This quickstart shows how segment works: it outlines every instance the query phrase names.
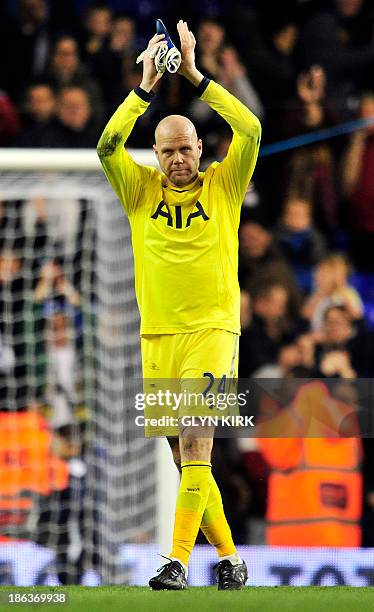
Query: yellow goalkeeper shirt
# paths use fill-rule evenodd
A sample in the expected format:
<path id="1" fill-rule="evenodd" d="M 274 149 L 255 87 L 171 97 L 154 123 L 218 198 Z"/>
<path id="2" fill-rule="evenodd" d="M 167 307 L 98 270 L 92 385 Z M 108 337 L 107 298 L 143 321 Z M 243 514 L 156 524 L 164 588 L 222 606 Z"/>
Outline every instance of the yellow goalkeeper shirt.
<path id="1" fill-rule="evenodd" d="M 238 258 L 238 231 L 241 205 L 257 159 L 261 132 L 260 122 L 253 113 L 218 83 L 205 79 L 199 89 L 205 88 L 200 98 L 226 120 L 233 130 L 233 138 L 226 157 L 221 163 L 215 162 L 191 184 L 180 188 L 171 185 L 164 174 L 155 168 L 137 164 L 124 147 L 138 117 L 146 111 L 149 105 L 146 94 L 142 90 L 132 91 L 110 119 L 98 143 L 98 153 L 106 175 L 128 216 L 131 227 L 135 269 L 135 289 L 141 317 L 141 335 L 186 333 L 214 327 L 240 334 L 240 293 L 237 276 Z"/>

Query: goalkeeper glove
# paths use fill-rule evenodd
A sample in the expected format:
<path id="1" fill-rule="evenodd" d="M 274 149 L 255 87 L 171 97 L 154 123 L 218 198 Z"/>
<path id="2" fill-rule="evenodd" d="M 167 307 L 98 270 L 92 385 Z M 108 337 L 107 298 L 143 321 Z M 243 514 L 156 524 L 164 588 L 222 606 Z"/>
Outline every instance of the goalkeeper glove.
<path id="1" fill-rule="evenodd" d="M 156 19 L 156 30 L 157 34 L 165 34 L 165 39 L 160 46 L 155 49 L 154 52 L 150 51 L 150 55 L 154 60 L 157 73 L 164 73 L 166 70 L 171 73 L 175 73 L 179 69 L 181 62 L 181 54 L 172 41 L 164 24 L 161 19 Z M 145 52 L 144 50 L 137 58 L 136 63 L 140 63 L 143 59 Z"/>

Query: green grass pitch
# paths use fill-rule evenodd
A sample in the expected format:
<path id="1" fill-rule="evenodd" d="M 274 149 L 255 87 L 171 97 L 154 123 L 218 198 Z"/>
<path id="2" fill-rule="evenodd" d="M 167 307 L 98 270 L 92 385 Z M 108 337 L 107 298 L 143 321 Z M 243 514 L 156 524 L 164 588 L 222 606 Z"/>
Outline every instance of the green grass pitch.
<path id="1" fill-rule="evenodd" d="M 73 587 L 32 587 L 28 588 L 12 587 L 0 587 L 0 609 L 5 611 L 13 609 L 17 612 L 35 610 L 45 611 L 78 612 L 189 612 L 274 612 L 358 612 L 374 610 L 374 588 L 348 587 L 248 587 L 239 592 L 219 592 L 213 587 L 190 588 L 182 592 L 172 592 L 168 591 L 154 592 L 147 587 L 91 587 L 71 586 Z M 4 596 L 10 592 L 36 593 L 37 592 L 68 592 L 69 602 L 65 604 L 44 605 L 5 604 Z"/>

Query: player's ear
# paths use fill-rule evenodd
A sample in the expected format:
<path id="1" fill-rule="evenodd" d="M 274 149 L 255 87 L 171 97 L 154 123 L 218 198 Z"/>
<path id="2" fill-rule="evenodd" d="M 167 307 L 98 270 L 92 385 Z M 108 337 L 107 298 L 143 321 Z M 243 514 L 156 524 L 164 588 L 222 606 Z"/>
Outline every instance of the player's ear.
<path id="1" fill-rule="evenodd" d="M 202 144 L 202 140 L 200 139 L 198 139 L 197 144 L 198 150 L 198 154 L 200 160 L 202 153 L 203 149 Z"/>
<path id="2" fill-rule="evenodd" d="M 158 151 L 156 145 L 157 144 L 153 144 L 153 149 L 157 159 L 159 159 L 159 156 Z"/>

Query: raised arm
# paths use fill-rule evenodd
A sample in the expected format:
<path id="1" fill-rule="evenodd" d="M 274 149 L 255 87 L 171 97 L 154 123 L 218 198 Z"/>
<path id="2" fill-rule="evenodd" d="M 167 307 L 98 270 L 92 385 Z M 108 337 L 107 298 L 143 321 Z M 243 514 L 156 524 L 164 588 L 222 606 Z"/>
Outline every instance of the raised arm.
<path id="1" fill-rule="evenodd" d="M 139 200 L 144 185 L 153 169 L 137 164 L 124 147 L 138 117 L 142 115 L 147 109 L 153 94 L 151 90 L 162 75 L 156 71 L 152 55 L 161 42 L 164 35 L 155 35 L 149 42 L 143 61 L 143 78 L 140 86 L 130 93 L 111 118 L 105 128 L 97 146 L 97 152 L 106 175 L 114 190 L 121 201 L 127 213 L 130 215 Z"/>
<path id="2" fill-rule="evenodd" d="M 241 205 L 256 164 L 259 150 L 261 134 L 261 126 L 259 120 L 246 106 L 221 86 L 213 81 L 203 82 L 201 87 L 206 86 L 200 98 L 208 103 L 230 126 L 233 132 L 233 138 L 226 156 L 216 169 L 215 176 L 224 183 L 226 191 L 230 193 L 236 203 Z"/>
<path id="3" fill-rule="evenodd" d="M 195 67 L 195 38 L 185 22 L 180 21 L 177 26 L 181 41 L 182 62 L 179 73 L 197 87 L 198 95 L 229 124 L 233 132 L 233 138 L 227 155 L 216 170 L 215 176 L 224 183 L 225 189 L 232 197 L 235 203 L 240 205 L 244 199 L 245 193 L 256 163 L 259 149 L 261 134 L 261 125 L 258 119 L 247 107 L 220 85 L 208 79 Z"/>

